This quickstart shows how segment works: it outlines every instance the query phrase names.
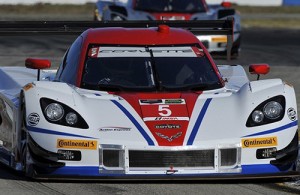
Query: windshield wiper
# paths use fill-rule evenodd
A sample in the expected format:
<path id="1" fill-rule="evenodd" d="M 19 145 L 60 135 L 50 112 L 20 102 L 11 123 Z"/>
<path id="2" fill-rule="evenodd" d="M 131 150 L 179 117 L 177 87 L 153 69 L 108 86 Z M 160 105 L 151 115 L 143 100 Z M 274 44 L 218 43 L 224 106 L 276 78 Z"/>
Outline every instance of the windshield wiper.
<path id="1" fill-rule="evenodd" d="M 151 59 L 152 70 L 154 75 L 154 79 L 155 85 L 156 86 L 158 91 L 162 91 L 163 87 L 162 88 L 162 83 L 157 72 L 156 67 L 156 66 L 153 53 L 152 49 L 145 48 L 147 49 L 145 50 L 149 50 Z"/>

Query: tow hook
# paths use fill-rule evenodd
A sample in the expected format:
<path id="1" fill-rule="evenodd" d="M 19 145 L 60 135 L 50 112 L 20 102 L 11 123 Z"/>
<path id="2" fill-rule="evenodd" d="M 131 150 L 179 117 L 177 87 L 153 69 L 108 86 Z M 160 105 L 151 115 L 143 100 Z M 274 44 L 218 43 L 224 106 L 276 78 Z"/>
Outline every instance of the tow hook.
<path id="1" fill-rule="evenodd" d="M 178 170 L 174 170 L 174 167 L 172 166 L 171 165 L 169 170 L 166 170 L 166 174 L 169 175 L 171 175 L 177 172 L 178 172 Z"/>

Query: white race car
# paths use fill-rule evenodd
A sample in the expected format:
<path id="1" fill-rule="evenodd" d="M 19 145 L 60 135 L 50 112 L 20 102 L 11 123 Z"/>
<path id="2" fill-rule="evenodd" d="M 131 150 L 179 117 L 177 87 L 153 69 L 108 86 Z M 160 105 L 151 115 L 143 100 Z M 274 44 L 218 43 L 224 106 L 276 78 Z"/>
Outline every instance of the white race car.
<path id="1" fill-rule="evenodd" d="M 162 20 L 166 21 L 175 20 L 179 21 L 185 20 L 189 21 L 202 20 L 224 20 L 230 17 L 234 18 L 233 31 L 233 46 L 231 52 L 235 57 L 240 53 L 241 35 L 241 22 L 240 13 L 234 9 L 229 1 L 225 1 L 220 4 L 207 4 L 205 0 L 97 0 L 94 15 L 94 20 L 99 21 L 114 21 L 151 20 L 149 21 L 158 20 Z M 227 44 L 227 37 L 223 35 L 199 35 L 196 33 L 197 36 L 208 50 L 210 52 L 221 54 L 226 54 Z"/>
<path id="2" fill-rule="evenodd" d="M 204 45 L 191 33 L 185 30 L 164 25 L 158 27 L 142 28 L 95 28 L 87 30 L 78 37 L 67 51 L 58 70 L 39 70 L 50 67 L 50 60 L 27 58 L 26 67 L 0 67 L 0 161 L 16 170 L 24 171 L 27 176 L 38 178 L 63 178 L 76 179 L 80 178 L 161 179 L 188 179 L 274 177 L 291 177 L 299 173 L 296 169 L 298 150 L 298 130 L 297 108 L 294 89 L 291 85 L 279 79 L 250 81 L 241 65 L 216 65 Z M 261 75 L 269 72 L 269 66 L 265 64 L 250 65 L 250 73 Z M 24 32 L 25 24 L 20 31 Z M 221 29 L 212 27 L 215 31 Z"/>

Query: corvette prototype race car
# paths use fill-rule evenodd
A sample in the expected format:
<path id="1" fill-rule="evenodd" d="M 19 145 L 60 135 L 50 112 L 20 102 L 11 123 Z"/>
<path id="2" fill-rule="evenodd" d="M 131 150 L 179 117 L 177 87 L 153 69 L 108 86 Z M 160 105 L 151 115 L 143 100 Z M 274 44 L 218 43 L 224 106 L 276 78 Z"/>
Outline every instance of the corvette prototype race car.
<path id="1" fill-rule="evenodd" d="M 240 13 L 233 9 L 230 2 L 226 1 L 219 4 L 207 4 L 205 0 L 99 0 L 96 4 L 96 8 L 94 14 L 94 20 L 101 21 L 108 21 L 115 20 L 119 21 L 132 20 L 201 20 L 223 20 L 229 17 L 233 17 L 235 21 L 233 28 L 234 37 L 233 46 L 231 51 L 233 56 L 235 57 L 239 54 L 241 41 L 241 28 Z M 227 37 L 223 35 L 199 35 L 195 34 L 202 42 L 209 52 L 213 52 L 219 54 L 226 53 Z"/>
<path id="2" fill-rule="evenodd" d="M 80 23 L 22 22 L 8 23 L 2 22 L 7 29 L 1 29 L 0 34 L 27 33 L 61 33 L 78 32 L 88 28 L 73 43 L 67 51 L 58 70 L 42 70 L 50 67 L 51 63 L 48 59 L 28 58 L 25 63 L 26 67 L 0 67 L 0 161 L 16 170 L 23 171 L 28 176 L 35 178 L 66 178 L 73 179 L 84 178 L 105 179 L 109 178 L 132 179 L 189 179 L 272 177 L 291 177 L 297 175 L 296 165 L 298 154 L 298 130 L 297 108 L 294 89 L 291 85 L 279 79 L 258 80 L 250 81 L 243 67 L 239 65 L 221 65 L 217 66 L 204 45 L 189 31 L 175 27 L 178 22 L 147 22 L 148 28 L 142 27 L 142 23 L 106 23 L 98 28 L 99 22 L 91 23 Z M 203 21 L 189 22 L 179 22 L 180 26 L 201 26 L 198 31 L 229 35 L 232 33 L 232 21 L 223 20 L 206 25 Z M 266 64 L 253 64 L 249 66 L 250 73 L 259 75 L 268 73 L 270 67 Z M 124 27 L 106 27 L 119 25 Z M 76 28 L 82 24 L 82 29 Z"/>

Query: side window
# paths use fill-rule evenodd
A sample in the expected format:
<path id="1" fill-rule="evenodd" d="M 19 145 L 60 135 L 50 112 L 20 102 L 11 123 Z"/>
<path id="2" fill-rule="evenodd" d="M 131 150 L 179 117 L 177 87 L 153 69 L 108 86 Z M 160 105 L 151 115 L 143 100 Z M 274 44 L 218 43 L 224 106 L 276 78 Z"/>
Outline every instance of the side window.
<path id="1" fill-rule="evenodd" d="M 66 54 L 62 63 L 59 69 L 57 75 L 58 73 L 59 80 L 67 83 L 74 84 L 76 83 L 76 80 L 79 63 L 80 53 L 82 45 L 82 38 L 80 35 L 71 46 L 69 50 Z"/>
<path id="2" fill-rule="evenodd" d="M 68 55 L 69 49 L 68 49 L 65 54 L 64 53 L 63 59 L 56 74 L 55 80 L 60 80 L 61 75 L 64 68 L 65 68 L 66 60 L 66 56 Z"/>

